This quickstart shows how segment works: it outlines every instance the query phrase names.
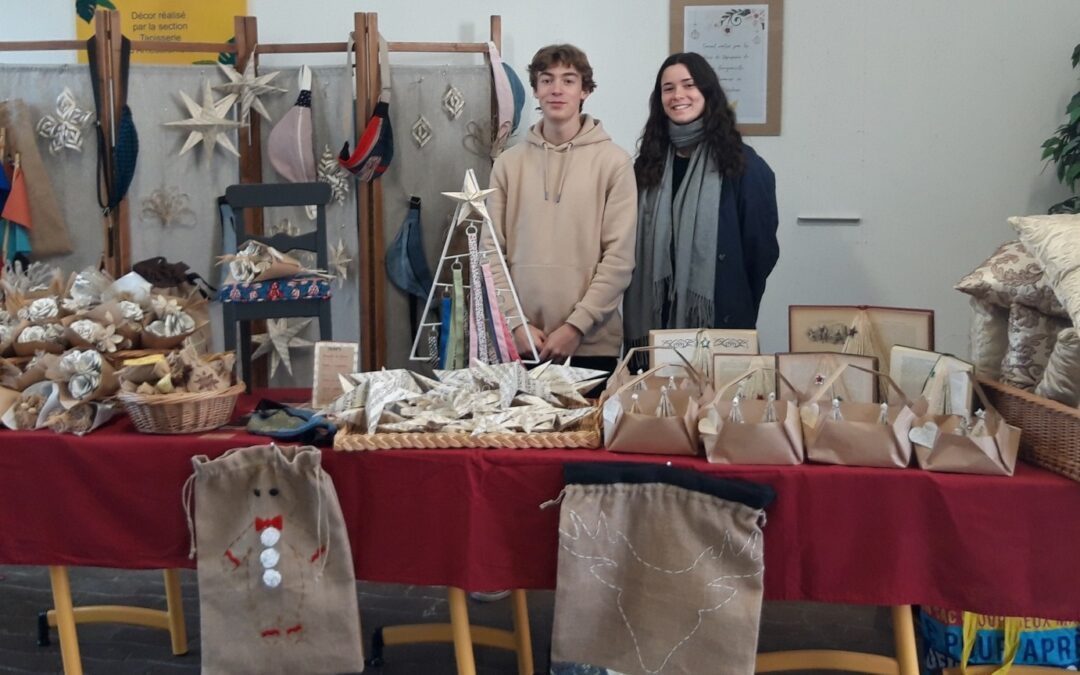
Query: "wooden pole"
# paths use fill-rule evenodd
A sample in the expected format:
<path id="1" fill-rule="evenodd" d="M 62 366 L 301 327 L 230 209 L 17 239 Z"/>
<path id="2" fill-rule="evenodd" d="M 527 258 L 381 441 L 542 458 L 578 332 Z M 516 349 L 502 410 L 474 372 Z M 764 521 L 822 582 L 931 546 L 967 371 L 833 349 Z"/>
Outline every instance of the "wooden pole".
<path id="1" fill-rule="evenodd" d="M 357 182 L 357 213 L 359 272 L 361 365 L 361 371 L 375 370 L 376 350 L 374 307 L 374 280 L 372 274 L 374 259 L 371 234 L 373 229 L 371 217 L 372 185 L 367 182 Z M 355 114 L 357 132 L 365 127 L 372 105 L 369 98 L 368 76 L 370 71 L 367 44 L 368 17 L 366 13 L 358 12 L 354 14 L 354 45 L 356 93 Z"/>
<path id="2" fill-rule="evenodd" d="M 382 182 L 377 180 L 371 182 L 372 196 L 371 204 L 372 262 L 371 268 L 374 300 L 375 364 L 376 369 L 384 367 L 387 359 L 386 312 L 386 295 L 384 213 Z M 368 82 L 368 99 L 372 110 L 380 95 L 382 86 L 378 46 L 379 37 L 377 12 L 368 12 L 367 44 L 369 73 Z"/>
<path id="3" fill-rule="evenodd" d="M 99 10 L 95 13 L 93 38 L 97 57 L 97 71 L 91 75 L 96 78 L 101 101 L 96 112 L 98 123 L 103 131 L 103 139 L 107 147 L 99 149 L 104 158 L 104 175 L 112 175 L 113 167 L 112 155 L 109 150 L 114 142 L 113 126 L 113 108 L 111 104 L 110 73 L 109 62 L 110 58 L 109 23 L 107 11 Z M 118 267 L 116 263 L 117 255 L 115 250 L 114 221 L 112 212 L 107 212 L 102 215 L 103 238 L 102 267 L 110 274 L 117 276 Z M 107 183 L 99 172 L 99 192 L 108 198 Z"/>
<path id="4" fill-rule="evenodd" d="M 112 146 L 116 144 L 117 127 L 126 93 L 122 76 L 122 28 L 120 11 L 108 11 L 108 31 L 110 62 L 110 71 L 113 93 L 112 105 L 113 135 Z M 115 270 L 113 274 L 118 277 L 130 271 L 131 265 L 130 226 L 130 211 L 128 198 L 126 194 L 112 213 Z"/>

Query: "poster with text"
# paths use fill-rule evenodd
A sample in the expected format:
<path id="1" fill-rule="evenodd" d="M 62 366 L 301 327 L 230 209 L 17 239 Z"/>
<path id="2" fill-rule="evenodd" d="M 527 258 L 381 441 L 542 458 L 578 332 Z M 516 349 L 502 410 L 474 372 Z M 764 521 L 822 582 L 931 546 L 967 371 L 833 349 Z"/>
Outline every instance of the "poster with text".
<path id="1" fill-rule="evenodd" d="M 247 15 L 247 0 L 215 0 L 211 1 L 169 0 L 76 0 L 76 38 L 86 40 L 94 34 L 94 13 L 96 9 L 116 9 L 120 14 L 123 34 L 132 41 L 226 43 L 234 40 L 234 17 Z M 235 53 L 150 52 L 137 50 L 132 52 L 132 63 L 181 64 L 226 62 L 234 63 Z M 84 63 L 87 55 L 83 51 L 78 58 Z"/>
<path id="2" fill-rule="evenodd" d="M 764 124 L 767 120 L 769 37 L 769 6 L 765 4 L 685 6 L 683 39 L 686 51 L 700 53 L 716 71 L 722 87 L 734 108 L 740 124 Z"/>

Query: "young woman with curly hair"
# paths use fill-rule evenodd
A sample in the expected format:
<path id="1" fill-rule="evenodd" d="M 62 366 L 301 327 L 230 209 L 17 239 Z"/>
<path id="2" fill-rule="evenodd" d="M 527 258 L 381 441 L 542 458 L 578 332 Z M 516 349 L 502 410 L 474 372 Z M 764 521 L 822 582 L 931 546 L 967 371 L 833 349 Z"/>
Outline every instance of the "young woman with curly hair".
<path id="1" fill-rule="evenodd" d="M 624 300 L 624 326 L 628 347 L 646 343 L 650 328 L 754 328 L 767 278 L 779 256 L 776 234 L 778 223 L 774 174 L 765 161 L 741 139 L 731 107 L 712 67 L 697 53 L 677 53 L 667 58 L 660 67 L 650 99 L 650 114 L 642 135 L 634 167 L 638 190 L 638 220 L 635 270 Z"/>

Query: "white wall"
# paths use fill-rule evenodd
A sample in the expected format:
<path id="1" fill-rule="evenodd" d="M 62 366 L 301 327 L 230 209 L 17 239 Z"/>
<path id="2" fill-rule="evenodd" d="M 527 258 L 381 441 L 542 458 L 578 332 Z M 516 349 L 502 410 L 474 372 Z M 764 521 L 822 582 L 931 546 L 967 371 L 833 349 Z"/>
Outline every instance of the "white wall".
<path id="1" fill-rule="evenodd" d="M 1006 216 L 1040 212 L 1067 194 L 1039 162 L 1040 144 L 1059 125 L 1066 102 L 1079 86 L 1068 59 L 1080 36 L 1080 3 L 1075 0 L 907 0 L 786 0 L 784 28 L 783 135 L 749 139 L 778 174 L 782 258 L 768 285 L 760 325 L 766 351 L 786 348 L 786 307 L 795 303 L 860 303 L 929 307 L 937 310 L 938 348 L 966 354 L 968 306 L 951 285 L 1010 235 Z M 601 119 L 619 144 L 632 150 L 645 117 L 647 96 L 658 66 L 668 51 L 668 3 L 615 0 L 481 1 L 323 0 L 301 3 L 278 0 L 249 0 L 263 42 L 340 40 L 352 26 L 352 11 L 378 11 L 382 33 L 392 40 L 484 40 L 488 32 L 488 15 L 497 12 L 503 16 L 504 57 L 522 73 L 534 49 L 550 42 L 572 41 L 589 52 L 599 86 L 586 108 Z M 74 33 L 73 0 L 39 0 L 33 3 L 5 2 L 0 40 L 66 38 Z M 799 215 L 858 214 L 863 220 L 858 226 L 812 226 L 796 224 Z M 7 62 L 25 56 L 6 54 Z"/>

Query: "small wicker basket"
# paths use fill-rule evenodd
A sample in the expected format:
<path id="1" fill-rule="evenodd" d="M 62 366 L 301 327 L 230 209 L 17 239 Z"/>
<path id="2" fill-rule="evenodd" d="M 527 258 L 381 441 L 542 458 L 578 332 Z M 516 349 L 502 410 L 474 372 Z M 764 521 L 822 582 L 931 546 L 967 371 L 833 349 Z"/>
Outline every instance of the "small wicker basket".
<path id="1" fill-rule="evenodd" d="M 601 446 L 601 435 L 599 425 L 599 409 L 575 425 L 574 429 L 558 432 L 539 432 L 529 433 L 513 432 L 474 434 L 459 432 L 433 432 L 399 433 L 383 432 L 371 434 L 361 433 L 349 426 L 335 435 L 334 450 L 353 451 L 396 449 L 497 448 L 531 449 L 578 448 L 597 448 Z"/>
<path id="2" fill-rule="evenodd" d="M 121 393 L 117 395 L 139 432 L 151 434 L 186 434 L 212 430 L 227 424 L 230 420 L 238 395 L 244 392 L 245 385 L 240 383 L 226 389 L 208 392 L 149 395 L 130 393 Z"/>
<path id="3" fill-rule="evenodd" d="M 1027 461 L 1080 482 L 1080 410 L 1015 387 L 983 377 L 977 377 L 990 400 L 1007 422 L 1021 429 L 1020 448 L 1020 458 Z"/>

